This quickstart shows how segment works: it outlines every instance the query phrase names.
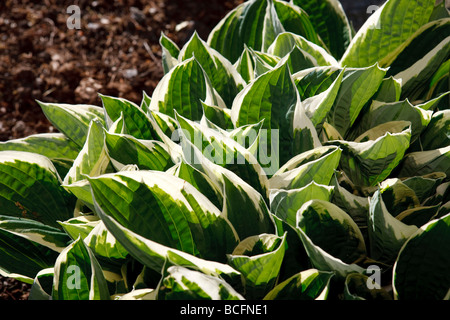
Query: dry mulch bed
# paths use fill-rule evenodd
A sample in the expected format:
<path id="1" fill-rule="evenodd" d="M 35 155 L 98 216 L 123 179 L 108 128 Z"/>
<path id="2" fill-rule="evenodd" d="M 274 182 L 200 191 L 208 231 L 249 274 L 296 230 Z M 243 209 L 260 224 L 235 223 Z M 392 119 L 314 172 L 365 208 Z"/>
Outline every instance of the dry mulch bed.
<path id="1" fill-rule="evenodd" d="M 0 2 L 0 141 L 26 136 L 33 133 L 48 132 L 52 129 L 40 110 L 35 100 L 76 104 L 80 103 L 100 105 L 98 93 L 125 98 L 140 103 L 143 91 L 151 94 L 154 88 L 163 75 L 160 59 L 161 55 L 159 40 L 162 31 L 181 46 L 195 30 L 206 40 L 209 30 L 229 11 L 243 0 L 222 1 L 218 0 L 198 1 L 173 0 L 169 1 L 155 0 L 148 1 L 132 0 L 109 1 L 105 0 L 89 1 L 73 1 L 81 10 L 81 29 L 68 29 L 67 20 L 71 15 L 66 12 L 67 6 L 55 0 L 36 1 L 20 0 L 8 0 Z"/>

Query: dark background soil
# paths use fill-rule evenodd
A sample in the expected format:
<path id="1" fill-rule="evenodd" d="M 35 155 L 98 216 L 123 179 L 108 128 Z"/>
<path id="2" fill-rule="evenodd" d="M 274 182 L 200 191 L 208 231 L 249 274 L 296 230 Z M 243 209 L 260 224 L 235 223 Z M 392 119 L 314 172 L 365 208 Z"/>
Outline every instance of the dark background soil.
<path id="1" fill-rule="evenodd" d="M 24 137 L 34 133 L 50 132 L 54 130 L 41 111 L 35 100 L 60 103 L 101 105 L 97 93 L 120 97 L 140 103 L 143 90 L 150 95 L 163 75 L 159 39 L 162 31 L 181 47 L 195 29 L 205 41 L 211 30 L 229 10 L 240 4 L 244 0 L 168 0 L 117 0 L 113 1 L 101 0 L 92 1 L 78 0 L 67 1 L 45 0 L 38 1 L 26 0 L 0 0 L 0 141 Z M 384 2 L 379 0 L 359 1 L 342 0 L 342 4 L 355 28 L 359 28 L 369 15 L 367 9 L 369 5 L 378 5 Z M 30 286 L 9 278 L 0 277 L 0 300 L 27 300 Z M 68 29 L 66 22 L 71 14 L 66 11 L 69 5 L 78 5 L 81 10 L 81 29 Z"/>

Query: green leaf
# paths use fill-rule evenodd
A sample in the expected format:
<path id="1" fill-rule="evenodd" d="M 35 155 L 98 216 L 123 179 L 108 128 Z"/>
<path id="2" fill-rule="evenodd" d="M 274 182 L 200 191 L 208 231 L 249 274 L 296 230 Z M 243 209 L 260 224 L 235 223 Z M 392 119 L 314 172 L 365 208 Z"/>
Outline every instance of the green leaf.
<path id="1" fill-rule="evenodd" d="M 261 12 L 258 12 L 258 19 L 255 19 L 255 15 L 254 10 L 250 10 L 249 6 L 253 5 L 255 8 L 255 0 L 250 3 L 243 3 L 228 13 L 213 29 L 210 33 L 207 42 L 211 47 L 218 51 L 233 63 L 238 59 L 245 46 L 241 29 L 244 22 L 247 26 L 253 20 L 257 21 L 259 24 Z M 253 15 L 253 19 L 246 19 L 245 12 L 249 12 L 248 15 Z M 264 3 L 262 0 L 260 4 Z"/>
<path id="2" fill-rule="evenodd" d="M 149 117 L 153 120 L 151 121 L 154 122 L 153 126 L 160 137 L 161 135 L 155 127 L 155 124 L 160 129 L 162 133 L 168 137 L 172 137 L 177 128 L 177 121 L 172 117 L 166 114 L 157 111 L 151 110 L 149 110 L 148 113 Z"/>
<path id="3" fill-rule="evenodd" d="M 392 0 L 387 2 L 373 14 L 368 19 L 353 38 L 341 60 L 341 65 L 351 67 L 367 67 L 386 57 L 400 46 L 421 27 L 428 22 L 434 7 L 435 1 L 429 0 Z"/>
<path id="4" fill-rule="evenodd" d="M 18 151 L 0 151 L 0 210 L 1 214 L 15 217 L 23 217 L 38 221 L 53 227 L 59 227 L 57 220 L 68 220 L 73 214 L 76 199 L 60 186 L 61 180 L 52 163 L 48 158 L 37 154 Z"/>
<path id="5" fill-rule="evenodd" d="M 255 79 L 255 63 L 253 55 L 247 46 L 244 46 L 244 49 L 241 54 L 239 58 L 235 63 L 234 66 L 235 68 L 245 81 L 248 83 Z"/>
<path id="6" fill-rule="evenodd" d="M 158 292 L 158 300 L 244 300 L 244 297 L 239 294 L 232 286 L 220 278 L 204 274 L 200 272 L 183 267 L 177 266 L 172 266 L 167 269 L 165 276 L 162 280 L 160 288 Z M 183 310 L 190 307 L 182 307 L 180 312 L 183 316 Z"/>
<path id="7" fill-rule="evenodd" d="M 108 167 L 110 164 L 110 159 L 106 151 L 104 129 L 100 122 L 96 121 L 92 121 L 89 130 L 85 145 L 75 160 L 71 168 L 64 179 L 64 184 L 68 185 L 78 181 L 86 179 L 86 176 L 97 176 L 107 172 Z"/>
<path id="8" fill-rule="evenodd" d="M 450 201 L 449 196 L 450 186 L 450 182 L 446 181 L 439 185 L 438 185 L 436 189 L 434 194 L 426 199 L 424 200 L 422 204 L 426 206 L 435 205 L 441 205 L 441 209 L 448 209 L 448 203 L 446 202 Z M 438 172 L 436 173 L 439 174 L 443 174 L 447 177 L 444 173 Z"/>
<path id="9" fill-rule="evenodd" d="M 405 153 L 408 148 L 411 135 L 411 130 L 409 128 L 398 133 L 392 133 L 388 132 L 375 140 L 371 140 L 364 142 L 351 142 L 336 140 L 327 143 L 338 146 L 342 149 L 342 154 L 340 162 L 340 166 L 352 182 L 358 186 L 374 186 L 386 179 L 402 160 Z"/>
<path id="10" fill-rule="evenodd" d="M 9 150 L 14 151 L 21 151 L 40 154 L 52 160 L 60 159 L 73 160 L 76 158 L 80 150 L 78 145 L 61 133 L 42 133 L 28 136 L 28 137 L 16 139 L 0 142 L 0 151 L 5 151 Z"/>
<path id="11" fill-rule="evenodd" d="M 53 267 L 51 268 L 42 269 L 36 276 L 31 287 L 29 296 L 27 300 L 51 300 L 51 294 L 53 281 L 54 269 Z"/>
<path id="12" fill-rule="evenodd" d="M 439 86 L 444 83 L 444 89 L 446 92 L 445 80 L 448 80 L 450 73 L 450 59 L 449 59 L 439 67 L 439 68 L 432 77 L 430 81 L 430 90 L 426 98 L 428 99 L 433 97 L 437 94 L 439 93 Z"/>
<path id="13" fill-rule="evenodd" d="M 184 161 L 188 163 L 201 172 L 205 174 L 224 190 L 225 184 L 223 180 L 223 175 L 231 172 L 235 174 L 262 195 L 265 200 L 269 199 L 267 191 L 268 181 L 266 173 L 255 157 L 253 147 L 258 142 L 254 142 L 250 148 L 246 149 L 238 142 L 240 134 L 247 135 L 244 128 L 245 126 L 238 128 L 229 133 L 212 129 L 204 126 L 200 126 L 189 120 L 179 117 L 181 123 L 184 128 L 182 131 L 182 147 L 184 154 Z M 270 171 L 275 166 L 271 163 L 269 158 L 269 162 L 263 162 L 271 164 Z"/>
<path id="14" fill-rule="evenodd" d="M 407 186 L 412 189 L 418 198 L 420 203 L 422 203 L 429 197 L 436 193 L 437 187 L 443 182 L 446 177 L 445 173 L 439 172 L 434 173 L 422 176 L 417 176 L 405 179 L 401 182 Z"/>
<path id="15" fill-rule="evenodd" d="M 90 121 L 97 119 L 104 125 L 104 113 L 102 108 L 96 106 L 86 105 L 55 104 L 51 103 L 45 103 L 38 101 L 38 104 L 41 106 L 42 110 L 47 118 L 57 130 L 61 132 L 71 140 L 78 145 L 81 149 L 85 143 L 89 129 Z"/>
<path id="16" fill-rule="evenodd" d="M 450 176 L 450 146 L 442 148 L 428 151 L 423 151 L 408 153 L 404 158 L 399 166 L 397 175 L 399 178 L 406 177 L 411 177 L 416 176 L 425 175 L 436 172 L 442 172 L 449 176 Z"/>
<path id="17" fill-rule="evenodd" d="M 105 131 L 105 142 L 108 154 L 114 167 L 119 171 L 126 165 L 132 164 L 136 164 L 140 170 L 151 170 L 164 171 L 173 165 L 170 154 L 168 152 L 166 145 L 159 141 L 143 140 L 139 140 L 130 135 L 118 134 L 111 134 Z"/>
<path id="18" fill-rule="evenodd" d="M 229 223 L 209 200 L 190 184 L 181 179 L 166 173 L 157 171 L 137 171 L 103 175 L 99 177 L 89 179 L 97 205 L 109 215 L 120 222 L 123 226 L 149 239 L 179 250 L 208 259 L 223 261 L 227 252 L 236 242 L 234 231 Z"/>
<path id="19" fill-rule="evenodd" d="M 450 256 L 448 252 L 450 241 L 449 233 L 450 221 L 450 216 L 448 214 L 440 219 L 434 220 L 425 225 L 416 232 L 403 246 L 394 267 L 393 276 L 393 290 L 395 299 L 400 300 L 439 300 L 448 299 L 448 292 L 450 285 L 450 277 L 447 271 Z"/>
<path id="20" fill-rule="evenodd" d="M 281 266 L 285 251 L 286 245 L 286 235 L 279 237 L 275 235 L 265 234 L 247 240 L 251 249 L 243 252 L 236 250 L 232 254 L 228 256 L 228 262 L 232 267 L 241 272 L 245 279 L 245 297 L 248 299 L 261 299 L 273 288 Z M 267 248 L 264 253 L 253 253 L 255 246 L 261 246 Z M 245 246 L 242 242 L 239 246 Z"/>
<path id="21" fill-rule="evenodd" d="M 15 235 L 29 240 L 51 249 L 57 252 L 61 252 L 71 240 L 66 233 L 57 228 L 48 226 L 39 222 L 29 219 L 19 218 L 0 215 L 0 229 L 7 231 Z"/>
<path id="22" fill-rule="evenodd" d="M 444 0 L 443 2 L 437 3 L 434 8 L 433 12 L 430 18 L 430 21 L 437 20 L 450 17 L 450 13 L 448 9 L 446 8 L 446 4 Z"/>
<path id="23" fill-rule="evenodd" d="M 310 268 L 310 262 L 308 256 L 295 228 L 283 221 L 279 218 L 272 214 L 272 216 L 276 226 L 276 235 L 282 237 L 286 232 L 286 249 L 277 283 L 278 284 L 283 281 L 296 274 L 303 270 Z"/>
<path id="24" fill-rule="evenodd" d="M 254 144 L 259 142 L 258 137 L 262 137 L 260 135 L 264 120 L 262 120 L 259 123 L 246 125 L 236 128 L 232 130 L 228 130 L 227 133 L 229 136 L 231 138 L 247 149 L 251 149 Z"/>
<path id="25" fill-rule="evenodd" d="M 223 205 L 223 196 L 221 187 L 214 182 L 210 177 L 192 166 L 184 161 L 181 161 L 174 174 L 176 176 L 190 183 L 191 184 L 211 201 L 217 208 L 221 208 Z"/>
<path id="26" fill-rule="evenodd" d="M 281 60 L 281 58 L 277 56 L 263 52 L 257 51 L 251 48 L 249 49 L 253 57 L 255 66 L 254 69 L 254 77 L 257 78 L 268 71 L 269 71 L 276 67 L 276 66 Z"/>
<path id="27" fill-rule="evenodd" d="M 151 97 L 144 91 L 143 90 L 143 95 L 140 106 L 141 108 L 144 112 L 148 112 L 148 109 L 151 102 Z"/>
<path id="28" fill-rule="evenodd" d="M 264 119 L 263 129 L 267 131 L 267 139 L 265 152 L 272 155 L 272 137 L 276 131 L 279 135 L 279 163 L 283 164 L 295 154 L 299 150 L 298 141 L 293 145 L 292 140 L 301 136 L 302 132 L 304 132 L 309 145 L 316 146 L 320 144 L 314 128 L 310 120 L 301 112 L 303 109 L 298 94 L 291 77 L 287 63 L 285 62 L 274 69 L 262 75 L 246 87 L 238 95 L 234 101 L 231 113 L 231 119 L 236 127 L 257 123 Z"/>
<path id="29" fill-rule="evenodd" d="M 411 121 L 390 121 L 378 125 L 370 129 L 363 133 L 359 136 L 354 139 L 354 142 L 360 143 L 369 141 L 371 140 L 375 140 L 385 135 L 387 132 L 392 133 L 399 133 L 411 126 Z"/>
<path id="30" fill-rule="evenodd" d="M 293 0 L 292 2 L 306 11 L 315 29 L 325 44 L 336 59 L 339 59 L 344 53 L 352 39 L 352 33 L 350 24 L 340 2 L 336 0 L 322 0 L 318 1 L 310 0 Z"/>
<path id="31" fill-rule="evenodd" d="M 445 97 L 449 98 L 448 97 L 450 93 L 450 91 L 447 91 L 443 93 L 432 99 L 417 105 L 419 107 L 425 110 L 439 111 L 441 107 L 440 104 L 441 100 L 443 100 L 445 106 L 445 100 L 442 99 Z"/>
<path id="32" fill-rule="evenodd" d="M 434 113 L 427 127 L 422 133 L 420 137 L 420 144 L 423 151 L 443 148 L 450 145 L 450 110 L 442 110 Z"/>
<path id="33" fill-rule="evenodd" d="M 194 121 L 200 120 L 203 114 L 202 102 L 211 105 L 218 105 L 217 98 L 209 79 L 202 67 L 195 57 L 185 60 L 170 70 L 160 81 L 154 91 L 149 109 L 152 111 L 158 111 L 172 117 L 176 116 L 174 111 Z"/>
<path id="34" fill-rule="evenodd" d="M 352 134 L 354 136 L 382 124 L 394 121 L 409 121 L 411 124 L 411 129 L 412 133 L 411 142 L 412 143 L 418 138 L 421 133 L 428 125 L 431 119 L 433 112 L 424 109 L 420 106 L 414 106 L 408 100 L 403 101 L 388 103 L 373 101 L 369 109 L 364 114 L 361 119 L 359 126 L 357 126 Z"/>
<path id="35" fill-rule="evenodd" d="M 54 278 L 52 297 L 53 300 L 109 300 L 110 296 L 105 278 L 102 270 L 92 251 L 86 246 L 81 238 L 79 238 L 62 251 L 55 263 Z"/>
<path id="36" fill-rule="evenodd" d="M 283 58 L 285 59 L 287 58 L 289 66 L 291 73 L 295 73 L 309 68 L 317 67 L 320 65 L 317 61 L 312 55 L 301 49 L 295 44 L 290 53 Z"/>
<path id="37" fill-rule="evenodd" d="M 322 125 L 322 130 L 319 137 L 321 141 L 321 143 L 326 144 L 326 142 L 336 140 L 344 140 L 343 138 L 337 130 L 331 125 L 327 122 L 325 121 Z"/>
<path id="38" fill-rule="evenodd" d="M 405 184 L 399 179 L 395 178 L 391 178 L 384 181 L 379 185 L 383 200 L 388 210 L 392 216 L 396 217 L 400 213 L 407 209 L 411 209 L 420 205 L 420 201 L 414 191 Z"/>
<path id="39" fill-rule="evenodd" d="M 327 90 L 313 97 L 311 97 L 303 101 L 303 105 L 305 106 L 305 110 L 307 115 L 311 120 L 316 129 L 320 129 L 323 123 L 327 117 L 333 106 L 338 94 L 342 81 L 344 74 L 344 69 L 336 79 Z"/>
<path id="40" fill-rule="evenodd" d="M 185 161 L 200 171 L 206 173 L 204 170 L 209 170 L 205 167 L 213 167 L 218 166 L 212 170 L 217 172 L 219 177 L 223 168 L 236 174 L 265 197 L 267 193 L 267 177 L 262 166 L 252 152 L 237 142 L 226 133 L 197 123 L 181 116 L 177 115 L 177 119 L 179 122 L 182 151 L 184 156 Z M 211 177 L 217 173 L 207 174 Z M 278 164 L 269 163 L 272 167 Z M 261 152 L 265 150 L 258 149 Z"/>
<path id="41" fill-rule="evenodd" d="M 393 217 L 388 211 L 382 198 L 381 191 L 377 190 L 369 200 L 369 212 L 368 221 L 370 244 L 370 257 L 375 260 L 387 263 L 393 263 L 395 260 L 402 246 L 411 235 L 416 232 L 418 228 L 414 226 L 407 225 Z"/>
<path id="42" fill-rule="evenodd" d="M 372 278 L 371 280 L 367 275 L 354 273 L 348 275 L 345 281 L 344 295 L 346 300 L 392 300 L 392 296 L 383 288 L 369 288 L 368 285 L 369 283 L 374 286 Z"/>
<path id="43" fill-rule="evenodd" d="M 279 284 L 264 297 L 264 300 L 326 300 L 330 289 L 330 280 L 335 275 L 331 272 L 326 272 L 315 269 L 308 269 L 292 276 L 288 279 Z"/>
<path id="44" fill-rule="evenodd" d="M 127 132 L 126 125 L 123 113 L 122 111 L 120 117 L 111 124 L 108 130 L 111 133 L 117 133 L 126 134 Z"/>
<path id="45" fill-rule="evenodd" d="M 440 218 L 450 213 L 450 201 L 447 202 L 441 206 L 440 207 L 438 212 L 434 218 Z"/>
<path id="46" fill-rule="evenodd" d="M 85 239 L 89 234 L 100 222 L 99 217 L 86 215 L 84 216 L 76 217 L 59 223 L 63 227 L 65 232 L 75 241 L 78 237 Z"/>
<path id="47" fill-rule="evenodd" d="M 262 38 L 261 51 L 267 52 L 269 47 L 273 42 L 277 36 L 279 34 L 285 31 L 284 27 L 281 22 L 275 9 L 274 2 L 272 1 L 264 1 L 268 4 L 265 10 L 265 15 L 262 28 L 263 32 L 261 34 Z M 252 45 L 248 45 L 254 49 L 259 51 L 259 48 Z"/>
<path id="48" fill-rule="evenodd" d="M 303 106 L 304 104 L 298 103 L 295 108 L 294 112 L 287 115 L 287 118 L 292 121 L 292 132 L 290 136 L 292 140 L 291 144 L 288 145 L 291 149 L 284 153 L 288 154 L 291 153 L 291 157 L 313 149 L 321 147 L 322 145 L 320 141 L 316 130 L 311 120 L 309 119 Z M 281 164 L 285 164 L 288 159 L 282 159 Z M 287 140 L 283 143 L 287 144 Z"/>
<path id="49" fill-rule="evenodd" d="M 232 109 L 231 117 L 235 127 L 259 122 L 264 119 L 264 128 L 279 128 L 278 124 L 284 115 L 288 113 L 290 109 L 294 108 L 297 102 L 295 88 L 292 82 L 287 64 L 286 63 L 273 70 L 261 76 L 249 85 L 245 87 L 234 101 Z M 285 101 L 280 101 L 283 96 Z"/>
<path id="50" fill-rule="evenodd" d="M 239 73 L 235 69 L 231 63 L 217 51 L 210 48 L 198 35 L 195 31 L 190 39 L 181 50 L 179 56 L 180 62 L 195 56 L 195 58 L 202 67 L 209 78 L 213 86 L 224 101 L 226 105 L 231 107 L 233 100 L 237 94 L 242 89 L 245 84 L 245 82 Z"/>
<path id="51" fill-rule="evenodd" d="M 251 0 L 240 5 L 226 15 L 214 28 L 209 35 L 207 42 L 213 48 L 218 51 L 229 60 L 234 63 L 238 60 L 243 50 L 245 45 L 259 51 L 267 49 L 277 34 L 284 31 L 276 12 L 272 1 L 262 0 Z"/>
<path id="52" fill-rule="evenodd" d="M 438 218 L 438 213 L 441 206 L 436 204 L 435 206 L 422 206 L 409 209 L 405 210 L 395 217 L 402 222 L 408 225 L 414 225 L 420 228 L 421 227 L 430 221 L 434 218 Z"/>
<path id="53" fill-rule="evenodd" d="M 304 187 L 314 181 L 318 184 L 329 185 L 332 177 L 339 164 L 342 150 L 336 147 L 328 146 L 318 148 L 305 152 L 294 157 L 278 170 L 269 180 L 270 189 L 296 189 Z"/>
<path id="54" fill-rule="evenodd" d="M 341 260 L 331 255 L 318 246 L 314 244 L 310 238 L 306 234 L 302 229 L 297 227 L 296 230 L 302 242 L 310 260 L 313 267 L 321 271 L 325 271 L 334 272 L 338 279 L 345 279 L 348 274 L 353 273 L 363 273 L 365 269 L 355 264 L 349 264 L 345 263 Z"/>
<path id="55" fill-rule="evenodd" d="M 51 249 L 22 237 L 16 235 L 8 231 L 0 229 L 0 274 L 5 277 L 15 278 L 27 283 L 31 283 L 40 270 L 51 267 L 53 267 L 55 261 L 58 256 L 58 253 Z"/>
<path id="56" fill-rule="evenodd" d="M 78 145 L 61 133 L 42 133 L 40 134 L 36 134 L 23 138 L 0 142 L 0 151 L 5 151 L 9 150 L 14 151 L 21 151 L 40 154 L 50 159 L 61 177 L 65 176 L 73 164 L 73 161 L 77 156 L 80 150 Z"/>
<path id="57" fill-rule="evenodd" d="M 450 18 L 438 19 L 440 20 L 431 21 L 420 28 L 396 49 L 389 53 L 380 63 L 385 66 L 391 66 L 388 72 L 389 75 L 394 75 L 410 68 L 414 64 L 420 60 L 423 62 L 428 62 L 423 59 L 429 52 L 435 48 L 447 38 L 450 28 Z"/>
<path id="58" fill-rule="evenodd" d="M 285 30 L 302 36 L 308 40 L 319 45 L 322 44 L 307 13 L 303 9 L 296 5 L 291 2 L 286 2 L 277 0 L 273 0 L 274 6 L 278 17 Z"/>
<path id="59" fill-rule="evenodd" d="M 371 99 L 375 101 L 380 101 L 388 103 L 391 102 L 396 102 L 400 100 L 401 96 L 402 85 L 402 81 L 392 76 L 388 78 L 384 78 L 382 82 L 377 93 Z"/>
<path id="60" fill-rule="evenodd" d="M 143 237 L 138 234 L 133 232 L 119 224 L 115 219 L 108 215 L 96 204 L 97 212 L 107 228 L 113 235 L 133 257 L 144 265 L 157 272 L 162 273 L 165 266 L 167 267 L 167 261 L 170 261 L 173 265 L 177 265 L 194 268 L 208 275 L 218 275 L 224 279 L 228 279 L 229 283 L 240 282 L 240 273 L 233 269 L 231 266 L 214 261 L 205 260 L 175 249 L 170 248 L 161 244 L 150 240 Z"/>
<path id="61" fill-rule="evenodd" d="M 154 140 L 160 140 L 159 136 L 155 130 L 150 120 L 144 111 L 139 106 L 132 102 L 122 98 L 117 98 L 104 95 L 100 95 L 102 102 L 108 118 L 108 123 L 113 122 L 123 116 L 127 133 L 139 139 Z"/>
<path id="62" fill-rule="evenodd" d="M 345 263 L 356 263 L 360 261 L 367 255 L 364 240 L 361 232 L 356 224 L 349 215 L 337 206 L 330 202 L 316 199 L 304 203 L 297 213 L 296 227 L 300 228 L 316 246 L 318 246 L 331 255 L 341 260 Z"/>
<path id="63" fill-rule="evenodd" d="M 68 185 L 63 184 L 62 186 L 69 192 L 73 194 L 77 199 L 77 205 L 81 205 L 81 204 L 86 206 L 93 211 L 93 203 L 90 185 L 87 179 L 85 179 L 73 183 Z"/>
<path id="64" fill-rule="evenodd" d="M 332 180 L 331 184 L 334 188 L 333 198 L 332 198 L 331 202 L 335 204 L 351 216 L 360 229 L 366 240 L 367 224 L 367 214 L 369 209 L 369 205 L 368 198 L 356 195 L 352 193 L 341 185 L 338 180 L 336 176 Z"/>
<path id="65" fill-rule="evenodd" d="M 232 224 L 236 231 L 240 239 L 244 239 L 248 237 L 264 233 L 273 233 L 275 230 L 273 222 L 271 218 L 270 212 L 265 202 L 265 198 L 252 187 L 236 175 L 231 172 L 223 170 L 222 174 L 224 203 L 222 212 Z"/>
<path id="66" fill-rule="evenodd" d="M 339 68 L 335 66 L 323 66 L 321 67 L 315 67 L 300 71 L 292 75 L 294 82 L 302 100 L 315 96 L 327 90 L 332 84 L 336 79 L 342 70 L 344 70 L 343 68 Z"/>
<path id="67" fill-rule="evenodd" d="M 269 54 L 277 56 L 281 58 L 284 57 L 291 52 L 294 47 L 296 46 L 300 49 L 314 58 L 320 66 L 337 66 L 338 63 L 334 57 L 330 55 L 327 51 L 320 46 L 310 41 L 299 35 L 289 32 L 285 32 L 278 35 L 267 51 Z"/>
<path id="68" fill-rule="evenodd" d="M 125 294 L 121 295 L 116 295 L 114 300 L 156 300 L 156 296 L 157 292 L 155 289 L 134 289 L 129 292 Z"/>
<path id="69" fill-rule="evenodd" d="M 329 112 L 328 122 L 338 130 L 341 135 L 345 138 L 349 129 L 355 122 L 364 106 L 369 100 L 378 90 L 386 73 L 386 69 L 381 69 L 377 64 L 370 67 L 357 69 L 346 69 L 339 91 L 331 111 Z"/>
<path id="70" fill-rule="evenodd" d="M 129 254 L 125 249 L 112 235 L 106 228 L 103 222 L 100 221 L 83 240 L 85 243 L 92 251 L 101 264 L 104 270 L 106 269 L 105 262 L 107 262 L 112 265 L 116 265 L 120 268 L 124 262 L 129 256 Z"/>
<path id="71" fill-rule="evenodd" d="M 450 35 L 419 60 L 406 69 L 396 74 L 395 77 L 402 80 L 402 97 L 409 97 L 412 99 L 417 99 L 424 92 L 423 85 L 424 82 L 429 81 L 434 74 L 450 55 Z M 450 27 L 450 19 L 448 19 L 449 23 L 448 24 Z"/>
<path id="72" fill-rule="evenodd" d="M 225 130 L 228 129 L 233 129 L 233 124 L 231 120 L 231 109 L 226 108 L 222 108 L 215 106 L 210 106 L 204 103 L 202 103 L 204 115 L 204 117 L 216 125 Z"/>
<path id="73" fill-rule="evenodd" d="M 180 50 L 177 45 L 162 32 L 159 41 L 162 51 L 162 62 L 163 70 L 165 74 L 169 72 L 172 68 L 178 64 L 178 58 Z"/>
<path id="74" fill-rule="evenodd" d="M 297 189 L 286 190 L 280 189 L 272 189 L 270 195 L 270 206 L 271 210 L 275 215 L 295 228 L 297 219 L 297 212 L 305 202 L 315 199 L 330 201 L 333 193 L 333 187 L 329 187 L 324 185 L 320 185 L 313 181 L 304 187 Z"/>

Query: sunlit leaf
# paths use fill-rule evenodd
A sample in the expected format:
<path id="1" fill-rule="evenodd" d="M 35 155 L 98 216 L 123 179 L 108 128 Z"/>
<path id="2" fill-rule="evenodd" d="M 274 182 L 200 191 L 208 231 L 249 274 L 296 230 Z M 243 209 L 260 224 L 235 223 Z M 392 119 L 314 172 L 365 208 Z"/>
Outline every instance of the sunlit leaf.
<path id="1" fill-rule="evenodd" d="M 110 297 L 106 281 L 104 277 L 103 272 L 97 260 L 91 250 L 86 246 L 81 238 L 79 238 L 62 251 L 55 263 L 54 279 L 52 297 L 53 300 L 109 300 Z"/>

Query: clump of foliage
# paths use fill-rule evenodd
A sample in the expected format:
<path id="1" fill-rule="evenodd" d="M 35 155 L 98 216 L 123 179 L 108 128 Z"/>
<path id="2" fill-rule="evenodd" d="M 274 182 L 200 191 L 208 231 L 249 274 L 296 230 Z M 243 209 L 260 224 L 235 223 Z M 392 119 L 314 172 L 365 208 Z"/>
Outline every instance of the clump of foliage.
<path id="1" fill-rule="evenodd" d="M 204 40 L 195 33 L 181 49 L 163 34 L 160 39 L 165 74 L 151 97 L 145 93 L 140 103 L 100 94 L 103 106 L 39 103 L 44 113 L 59 133 L 36 135 L 0 143 L 0 273 L 32 284 L 30 299 L 329 299 L 450 299 L 450 113 L 449 108 L 450 58 L 450 16 L 443 4 L 435 6 L 435 0 L 390 0 L 371 16 L 358 32 L 354 32 L 338 0 L 250 0 L 232 10 Z M 373 277 L 373 269 L 380 271 L 380 277 Z"/>

